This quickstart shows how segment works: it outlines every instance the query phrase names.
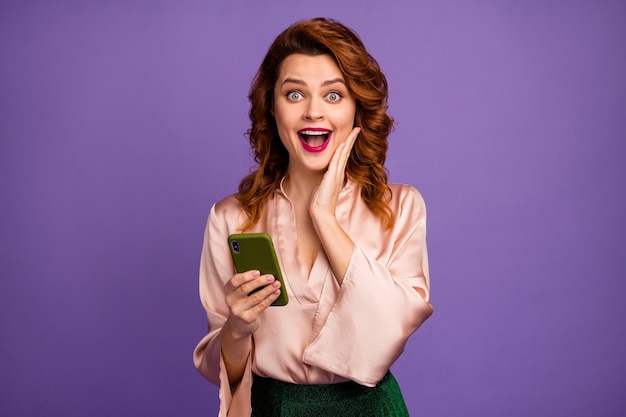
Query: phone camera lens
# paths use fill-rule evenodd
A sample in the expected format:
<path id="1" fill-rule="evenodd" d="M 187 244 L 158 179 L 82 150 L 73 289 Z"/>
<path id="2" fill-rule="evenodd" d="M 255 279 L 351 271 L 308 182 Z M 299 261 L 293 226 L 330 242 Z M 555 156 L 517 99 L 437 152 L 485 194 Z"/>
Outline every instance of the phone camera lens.
<path id="1" fill-rule="evenodd" d="M 239 241 L 232 241 L 232 247 L 235 252 L 238 253 L 240 252 L 240 246 L 238 242 Z"/>

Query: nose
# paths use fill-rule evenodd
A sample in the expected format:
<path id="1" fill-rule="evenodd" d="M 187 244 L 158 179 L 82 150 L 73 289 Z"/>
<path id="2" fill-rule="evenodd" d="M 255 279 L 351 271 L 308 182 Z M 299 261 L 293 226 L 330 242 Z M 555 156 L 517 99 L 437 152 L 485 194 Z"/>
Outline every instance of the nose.
<path id="1" fill-rule="evenodd" d="M 309 120 L 310 121 L 323 119 L 324 115 L 323 107 L 323 103 L 316 99 L 310 99 L 303 115 L 305 120 Z"/>

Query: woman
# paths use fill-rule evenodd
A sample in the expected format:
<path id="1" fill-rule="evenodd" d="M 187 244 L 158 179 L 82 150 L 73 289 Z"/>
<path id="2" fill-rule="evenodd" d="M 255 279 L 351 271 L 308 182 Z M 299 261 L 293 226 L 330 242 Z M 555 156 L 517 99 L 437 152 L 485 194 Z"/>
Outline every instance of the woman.
<path id="1" fill-rule="evenodd" d="M 421 195 L 411 186 L 388 183 L 384 162 L 393 121 L 387 114 L 387 80 L 354 31 L 335 21 L 319 18 L 295 23 L 274 40 L 253 82 L 249 97 L 251 102 L 249 139 L 259 168 L 241 181 L 238 193 L 213 205 L 207 224 L 200 268 L 200 296 L 208 317 L 209 332 L 196 347 L 193 360 L 198 370 L 219 388 L 220 416 L 408 416 L 402 395 L 389 369 L 401 353 L 409 336 L 433 313 L 429 300 L 429 280 L 425 233 L 425 207 Z M 235 273 L 226 240 L 230 233 L 265 232 L 272 236 L 285 281 L 284 289 L 275 278 L 255 271 Z M 285 306 L 269 306 L 285 290 L 290 302 Z"/>

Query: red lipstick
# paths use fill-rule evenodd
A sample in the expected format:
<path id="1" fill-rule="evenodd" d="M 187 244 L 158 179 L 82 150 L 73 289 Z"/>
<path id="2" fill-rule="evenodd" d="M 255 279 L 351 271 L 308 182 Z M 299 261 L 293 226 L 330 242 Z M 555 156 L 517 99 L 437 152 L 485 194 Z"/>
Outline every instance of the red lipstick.
<path id="1" fill-rule="evenodd" d="M 329 143 L 332 135 L 332 131 L 327 129 L 321 128 L 305 128 L 298 131 L 298 136 L 304 149 L 309 152 L 319 153 L 325 150 Z"/>

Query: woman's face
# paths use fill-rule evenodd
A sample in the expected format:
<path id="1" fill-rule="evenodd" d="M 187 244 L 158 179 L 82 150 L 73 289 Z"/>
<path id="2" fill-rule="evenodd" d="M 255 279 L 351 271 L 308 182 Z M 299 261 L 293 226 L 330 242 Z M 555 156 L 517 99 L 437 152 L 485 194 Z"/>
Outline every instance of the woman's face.
<path id="1" fill-rule="evenodd" d="M 324 171 L 328 166 L 331 158 L 337 146 L 346 140 L 354 125 L 356 106 L 356 101 L 349 92 L 342 73 L 332 57 L 325 55 L 312 56 L 301 54 L 292 54 L 282 62 L 274 89 L 273 113 L 281 140 L 288 151 L 290 158 L 288 171 L 290 175 Z"/>

